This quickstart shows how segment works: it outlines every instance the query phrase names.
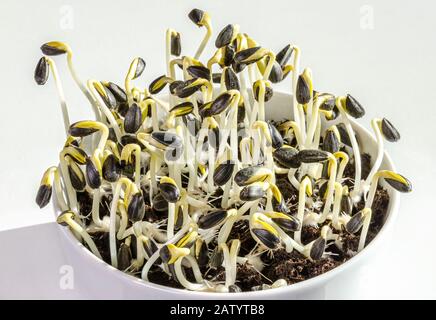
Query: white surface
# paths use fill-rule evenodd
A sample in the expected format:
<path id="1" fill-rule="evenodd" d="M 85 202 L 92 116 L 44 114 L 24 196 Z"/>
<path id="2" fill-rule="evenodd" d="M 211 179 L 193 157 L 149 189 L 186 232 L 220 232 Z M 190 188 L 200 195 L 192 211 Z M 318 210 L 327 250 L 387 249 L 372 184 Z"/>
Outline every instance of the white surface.
<path id="1" fill-rule="evenodd" d="M 72 46 L 78 71 L 82 78 L 110 79 L 120 83 L 132 58 L 140 54 L 147 62 L 146 77 L 149 82 L 164 72 L 164 28 L 171 27 L 182 32 L 183 52 L 193 53 L 204 32 L 193 25 L 185 16 L 192 7 L 204 8 L 211 13 L 215 30 L 219 32 L 226 23 L 239 23 L 242 29 L 266 47 L 278 50 L 289 42 L 298 44 L 302 50 L 302 65 L 312 67 L 316 89 L 339 94 L 350 92 L 366 107 L 367 114 L 363 121 L 368 125 L 372 117 L 387 116 L 399 129 L 403 137 L 399 143 L 386 145 L 398 169 L 414 183 L 414 193 L 402 197 L 401 210 L 395 233 L 395 246 L 378 260 L 379 267 L 368 267 L 366 278 L 359 278 L 366 284 L 371 284 L 365 297 L 376 298 L 436 298 L 436 256 L 430 246 L 434 243 L 433 234 L 434 209 L 428 201 L 434 197 L 433 186 L 436 170 L 432 165 L 436 157 L 435 144 L 431 138 L 436 120 L 434 83 L 436 44 L 432 39 L 436 24 L 434 17 L 435 5 L 428 1 L 401 2 L 397 1 L 316 1 L 310 4 L 306 1 L 123 1 L 122 6 L 119 2 L 97 1 L 74 1 L 69 4 L 62 1 L 0 1 L 0 34 L 3 44 L 0 60 L 3 122 L 0 128 L 0 145 L 2 152 L 0 159 L 0 196 L 3 204 L 0 214 L 0 231 L 53 220 L 50 206 L 40 212 L 34 203 L 35 193 L 43 170 L 57 161 L 57 153 L 63 142 L 63 129 L 59 107 L 52 78 L 43 88 L 33 83 L 33 70 L 40 56 L 39 45 L 50 40 L 64 40 Z M 70 107 L 72 121 L 91 117 L 91 111 L 66 72 L 64 60 L 60 57 L 58 64 Z M 373 8 L 375 27 L 371 30 L 361 28 L 362 14 Z M 6 251 L 11 242 L 0 241 L 0 252 L 8 252 L 9 264 L 15 264 L 18 254 L 13 251 Z M 73 14 L 73 29 L 63 29 L 68 20 L 69 9 Z M 7 287 L 2 285 L 0 296 L 8 295 Z M 285 90 L 289 83 L 283 83 L 277 87 Z M 18 290 L 27 290 L 24 283 Z"/>

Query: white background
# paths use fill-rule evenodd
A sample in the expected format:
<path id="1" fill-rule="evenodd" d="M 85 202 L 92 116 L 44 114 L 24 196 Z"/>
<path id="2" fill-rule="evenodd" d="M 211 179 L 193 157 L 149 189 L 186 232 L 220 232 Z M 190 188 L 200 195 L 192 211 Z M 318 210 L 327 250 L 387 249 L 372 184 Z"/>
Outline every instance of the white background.
<path id="1" fill-rule="evenodd" d="M 52 40 L 61 40 L 69 43 L 75 54 L 74 61 L 81 79 L 93 78 L 121 83 L 132 58 L 139 55 L 147 61 L 145 76 L 149 82 L 164 72 L 164 36 L 167 26 L 182 32 L 183 52 L 192 55 L 204 33 L 189 21 L 186 14 L 196 6 L 211 13 L 214 29 L 218 32 L 228 23 L 238 23 L 243 30 L 264 46 L 277 51 L 288 43 L 298 44 L 302 50 L 302 65 L 312 67 L 316 89 L 339 94 L 351 93 L 366 107 L 367 114 L 363 121 L 368 127 L 371 117 L 387 116 L 399 129 L 403 137 L 399 143 L 386 145 L 399 171 L 411 179 L 414 185 L 414 193 L 402 197 L 401 211 L 396 225 L 393 246 L 380 260 L 378 269 L 367 270 L 366 279 L 373 287 L 362 297 L 371 298 L 436 298 L 435 209 L 435 168 L 436 90 L 435 71 L 436 43 L 433 36 L 436 29 L 435 8 L 431 1 L 284 1 L 182 1 L 178 0 L 140 1 L 0 1 L 0 38 L 2 42 L 0 54 L 1 121 L 0 128 L 0 231 L 53 221 L 51 206 L 39 211 L 34 201 L 35 195 L 42 172 L 49 166 L 57 163 L 57 155 L 63 143 L 64 137 L 61 115 L 54 84 L 51 78 L 45 86 L 39 87 L 33 81 L 33 70 L 41 54 L 39 48 L 42 43 Z M 56 58 L 69 104 L 71 120 L 91 118 L 92 112 L 85 99 L 74 85 L 66 69 L 64 58 Z M 366 17 L 373 13 L 373 28 L 368 29 Z M 285 81 L 277 89 L 288 90 L 289 83 Z"/>

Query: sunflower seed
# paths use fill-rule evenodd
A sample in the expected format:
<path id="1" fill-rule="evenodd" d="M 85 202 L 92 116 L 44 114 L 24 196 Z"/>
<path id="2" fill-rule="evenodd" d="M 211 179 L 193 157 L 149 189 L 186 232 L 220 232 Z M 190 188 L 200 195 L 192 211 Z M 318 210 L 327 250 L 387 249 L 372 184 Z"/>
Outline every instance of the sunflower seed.
<path id="1" fill-rule="evenodd" d="M 227 211 L 225 210 L 216 210 L 218 211 L 213 211 L 205 214 L 200 217 L 197 223 L 199 228 L 204 229 L 209 229 L 218 225 L 224 221 L 226 219 L 227 215 Z"/>
<path id="2" fill-rule="evenodd" d="M 301 228 L 301 224 L 299 220 L 293 216 L 289 215 L 288 214 L 286 218 L 272 218 L 273 223 L 274 222 L 283 229 L 287 231 L 291 231 L 291 232 L 300 230 Z"/>
<path id="3" fill-rule="evenodd" d="M 128 110 L 125 116 L 124 123 L 124 128 L 125 132 L 130 133 L 136 133 L 139 129 L 141 127 L 142 121 L 142 113 L 140 107 L 135 103 L 133 103 Z"/>
<path id="4" fill-rule="evenodd" d="M 347 95 L 345 103 L 345 110 L 348 114 L 354 118 L 360 118 L 364 116 L 365 115 L 365 111 L 363 107 L 361 105 L 355 98 L 348 94 Z"/>
<path id="5" fill-rule="evenodd" d="M 283 80 L 284 76 L 282 67 L 280 65 L 277 61 L 275 61 L 272 69 L 269 76 L 269 80 L 273 83 L 277 83 Z"/>
<path id="6" fill-rule="evenodd" d="M 85 177 L 80 167 L 73 161 L 71 161 L 68 165 L 68 170 L 72 186 L 75 190 L 80 191 L 84 190 L 86 186 L 86 182 Z"/>
<path id="7" fill-rule="evenodd" d="M 298 150 L 292 147 L 288 146 L 284 146 L 282 147 L 277 149 L 273 152 L 273 156 L 276 161 L 281 165 L 287 168 L 292 168 L 296 169 L 300 167 L 301 163 L 301 161 L 298 156 Z"/>
<path id="8" fill-rule="evenodd" d="M 137 59 L 137 63 L 134 75 L 132 79 L 135 79 L 139 77 L 143 72 L 146 66 L 146 64 L 144 60 L 141 58 L 139 57 L 135 59 Z"/>
<path id="9" fill-rule="evenodd" d="M 250 185 L 245 187 L 240 191 L 240 195 L 239 196 L 241 201 L 254 201 L 263 198 L 266 194 L 265 190 L 259 185 Z"/>
<path id="10" fill-rule="evenodd" d="M 309 86 L 306 81 L 302 75 L 300 75 L 297 82 L 296 91 L 296 99 L 298 103 L 303 105 L 309 103 L 309 102 L 311 98 L 311 93 L 309 87 Z"/>
<path id="11" fill-rule="evenodd" d="M 361 228 L 363 225 L 365 216 L 364 216 L 362 211 L 359 211 L 351 217 L 351 219 L 346 223 L 345 228 L 348 233 L 353 234 L 357 233 Z"/>
<path id="12" fill-rule="evenodd" d="M 215 42 L 215 46 L 218 48 L 221 48 L 231 43 L 236 37 L 237 32 L 237 28 L 233 25 L 229 24 L 223 28 L 218 35 Z"/>
<path id="13" fill-rule="evenodd" d="M 278 237 L 267 230 L 265 229 L 255 228 L 251 230 L 251 231 L 260 242 L 262 244 L 268 248 L 272 250 L 277 249 L 280 243 L 280 239 Z"/>
<path id="14" fill-rule="evenodd" d="M 202 21 L 205 15 L 205 12 L 199 9 L 192 9 L 188 15 L 188 16 L 191 21 L 198 26 L 200 26 L 202 25 Z"/>
<path id="15" fill-rule="evenodd" d="M 168 147 L 176 148 L 180 148 L 183 147 L 183 143 L 180 137 L 176 134 L 170 132 L 164 131 L 156 131 L 151 133 L 151 144 L 160 149 L 165 149 Z"/>
<path id="16" fill-rule="evenodd" d="M 43 184 L 39 187 L 36 197 L 36 200 L 35 200 L 38 206 L 41 208 L 45 207 L 49 202 L 51 198 L 52 192 L 52 186 Z"/>
<path id="17" fill-rule="evenodd" d="M 239 186 L 247 186 L 255 182 L 260 182 L 264 181 L 271 176 L 271 171 L 268 169 L 264 167 L 258 166 L 249 166 L 238 171 L 235 176 L 234 179 L 235 183 Z"/>
<path id="18" fill-rule="evenodd" d="M 388 178 L 385 178 L 385 181 L 392 187 L 396 190 L 403 193 L 408 193 L 412 191 L 412 185 L 410 181 L 406 178 L 404 176 L 398 175 L 400 176 L 404 179 L 405 179 L 406 182 L 404 183 L 400 181 Z"/>
<path id="19" fill-rule="evenodd" d="M 181 44 L 180 33 L 178 32 L 176 33 L 171 35 L 170 47 L 171 55 L 176 56 L 180 56 L 181 52 Z"/>
<path id="20" fill-rule="evenodd" d="M 310 250 L 310 258 L 315 261 L 321 259 L 324 253 L 326 245 L 326 241 L 324 238 L 320 237 L 321 238 L 316 239 L 313 244 Z"/>
<path id="21" fill-rule="evenodd" d="M 299 151 L 298 156 L 299 160 L 304 163 L 316 163 L 326 161 L 328 158 L 328 154 L 327 152 L 315 149 L 305 149 Z"/>
<path id="22" fill-rule="evenodd" d="M 41 57 L 36 66 L 35 70 L 34 75 L 35 82 L 39 85 L 43 85 L 47 82 L 49 74 L 49 66 L 47 61 L 45 57 Z"/>
<path id="23" fill-rule="evenodd" d="M 386 140 L 390 142 L 395 142 L 399 140 L 400 138 L 400 134 L 390 121 L 385 118 L 383 118 L 381 122 L 381 130 Z"/>
<path id="24" fill-rule="evenodd" d="M 117 257 L 118 261 L 118 269 L 122 271 L 123 271 L 129 268 L 131 264 L 132 255 L 131 252 L 130 247 L 125 244 L 126 243 L 121 243 L 120 248 L 119 248 Z"/>
<path id="25" fill-rule="evenodd" d="M 231 89 L 240 90 L 240 87 L 239 82 L 237 76 L 234 71 L 230 68 L 226 68 L 223 72 L 224 72 L 224 82 L 227 90 L 233 90 Z"/>
<path id="26" fill-rule="evenodd" d="M 130 221 L 135 222 L 143 220 L 145 213 L 145 205 L 143 196 L 141 192 L 138 192 L 132 196 L 127 208 L 127 213 Z"/>
<path id="27" fill-rule="evenodd" d="M 188 101 L 187 102 L 183 102 L 173 107 L 169 112 L 174 114 L 174 115 L 178 117 L 180 116 L 184 116 L 191 113 L 193 111 L 194 107 L 192 103 Z"/>
<path id="28" fill-rule="evenodd" d="M 153 209 L 158 212 L 164 212 L 168 211 L 168 203 L 163 197 L 160 193 L 154 197 L 152 201 Z"/>
<path id="29" fill-rule="evenodd" d="M 162 75 L 151 82 L 149 86 L 149 90 L 151 94 L 156 94 L 163 90 L 167 84 L 172 83 L 172 79 L 166 76 L 167 75 Z"/>
<path id="30" fill-rule="evenodd" d="M 213 177 L 214 183 L 219 186 L 222 186 L 227 183 L 230 179 L 233 173 L 235 166 L 235 164 L 233 160 L 226 160 L 218 166 L 215 170 Z"/>
<path id="31" fill-rule="evenodd" d="M 114 83 L 110 82 L 108 82 L 103 85 L 112 93 L 116 100 L 119 104 L 127 102 L 127 96 L 125 90 L 120 87 Z"/>
<path id="32" fill-rule="evenodd" d="M 192 65 L 194 66 L 190 66 L 187 68 L 187 72 L 194 78 L 201 78 L 205 79 L 209 81 L 211 80 L 211 73 L 209 69 L 203 66 L 199 65 Z"/>
<path id="33" fill-rule="evenodd" d="M 159 184 L 159 189 L 161 193 L 160 193 L 165 200 L 171 203 L 173 203 L 177 202 L 180 198 L 180 193 L 178 188 L 176 184 L 172 182 L 165 180 L 165 182 Z"/>
<path id="34" fill-rule="evenodd" d="M 87 157 L 86 162 L 86 179 L 88 184 L 90 188 L 95 189 L 99 188 L 101 184 L 101 178 L 99 172 L 95 166 L 91 158 Z"/>
<path id="35" fill-rule="evenodd" d="M 52 56 L 59 55 L 67 53 L 67 49 L 65 45 L 63 43 L 55 41 L 51 42 L 49 42 L 42 45 L 40 49 L 45 55 Z"/>
<path id="36" fill-rule="evenodd" d="M 272 141 L 272 147 L 275 149 L 281 148 L 283 145 L 283 138 L 275 126 L 270 122 L 268 122 L 268 127 Z"/>
<path id="37" fill-rule="evenodd" d="M 323 139 L 322 150 L 323 150 L 332 154 L 339 151 L 340 147 L 340 143 L 338 137 L 334 131 L 329 129 L 329 130 L 326 131 L 326 134 L 324 140 Z"/>
<path id="38" fill-rule="evenodd" d="M 121 169 L 117 158 L 113 154 L 109 154 L 104 161 L 102 167 L 102 172 L 103 178 L 107 181 L 112 182 L 116 182 L 119 178 L 121 173 Z"/>
<path id="39" fill-rule="evenodd" d="M 294 50 L 294 48 L 289 44 L 283 48 L 278 54 L 277 52 L 276 59 L 277 63 L 282 67 L 284 67 L 288 62 Z"/>

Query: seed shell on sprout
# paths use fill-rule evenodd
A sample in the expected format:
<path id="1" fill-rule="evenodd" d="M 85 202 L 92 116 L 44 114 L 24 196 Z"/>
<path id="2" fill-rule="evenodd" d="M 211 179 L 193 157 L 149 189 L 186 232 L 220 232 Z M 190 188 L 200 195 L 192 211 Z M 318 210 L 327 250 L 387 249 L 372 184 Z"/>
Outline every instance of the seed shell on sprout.
<path id="1" fill-rule="evenodd" d="M 282 67 L 284 67 L 288 62 L 291 57 L 294 50 L 294 48 L 289 44 L 286 46 L 281 50 L 277 53 L 276 58 L 277 63 Z"/>
<path id="2" fill-rule="evenodd" d="M 339 151 L 340 149 L 340 142 L 336 134 L 333 130 L 327 130 L 323 142 L 322 146 L 322 150 L 333 154 L 334 153 Z"/>
<path id="3" fill-rule="evenodd" d="M 281 148 L 282 147 L 284 143 L 283 138 L 277 128 L 270 122 L 268 122 L 268 127 L 270 134 L 272 142 L 272 147 L 275 149 Z"/>
<path id="4" fill-rule="evenodd" d="M 68 166 L 68 172 L 70 177 L 71 183 L 72 186 L 75 190 L 80 191 L 84 190 L 86 186 L 86 181 L 85 176 L 82 171 L 80 167 L 73 161 Z"/>
<path id="5" fill-rule="evenodd" d="M 206 117 L 217 115 L 221 113 L 226 109 L 228 108 L 233 98 L 229 93 L 226 92 L 220 95 L 213 101 L 205 114 Z"/>
<path id="6" fill-rule="evenodd" d="M 311 94 L 309 86 L 306 81 L 302 75 L 300 75 L 297 82 L 296 91 L 296 99 L 298 103 L 303 105 L 309 103 L 309 102 L 311 98 Z"/>
<path id="7" fill-rule="evenodd" d="M 398 191 L 402 193 L 408 193 L 412 191 L 412 185 L 410 181 L 406 178 L 404 176 L 400 175 L 404 180 L 405 178 L 406 183 L 403 183 L 399 181 L 393 179 L 387 178 L 384 179 L 391 187 Z"/>
<path id="8" fill-rule="evenodd" d="M 326 246 L 326 241 L 323 237 L 319 237 L 319 238 L 315 240 L 312 246 L 309 254 L 311 259 L 315 261 L 320 260 L 322 257 L 324 253 Z"/>
<path id="9" fill-rule="evenodd" d="M 280 239 L 275 235 L 268 231 L 269 230 L 258 228 L 254 228 L 250 230 L 252 231 L 252 232 L 258 239 L 263 245 L 272 250 L 277 249 L 280 243 Z"/>
<path id="10" fill-rule="evenodd" d="M 305 149 L 299 151 L 298 156 L 299 160 L 303 163 L 316 163 L 326 161 L 328 158 L 328 153 L 324 151 L 315 149 Z"/>
<path id="11" fill-rule="evenodd" d="M 241 63 L 245 65 L 247 65 L 258 61 L 264 57 L 260 55 L 254 55 L 257 53 L 261 50 L 261 47 L 253 47 L 243 50 L 242 50 L 236 53 L 234 57 L 234 62 L 237 63 Z"/>
<path id="12" fill-rule="evenodd" d="M 128 110 L 125 116 L 124 123 L 124 130 L 128 133 L 136 133 L 139 129 L 142 123 L 142 113 L 140 107 L 135 103 L 133 103 Z"/>
<path id="13" fill-rule="evenodd" d="M 217 211 L 212 211 L 201 216 L 198 221 L 197 223 L 199 228 L 204 229 L 209 229 L 214 227 L 218 225 L 224 221 L 226 219 L 227 215 L 227 211 L 225 210 L 215 210 Z"/>
<path id="14" fill-rule="evenodd" d="M 40 48 L 44 55 L 51 56 L 61 55 L 67 53 L 67 52 L 64 48 L 52 46 L 50 42 L 42 45 Z"/>
<path id="15" fill-rule="evenodd" d="M 290 146 L 283 146 L 283 147 L 276 149 L 273 153 L 273 157 L 280 165 L 285 167 L 288 168 L 292 168 L 296 169 L 300 167 L 301 166 L 301 162 L 298 156 L 298 150 Z"/>
<path id="16" fill-rule="evenodd" d="M 178 117 L 183 116 L 184 116 L 191 113 L 193 111 L 194 107 L 192 103 L 188 101 L 185 101 L 175 106 L 168 112 L 173 113 Z"/>
<path id="17" fill-rule="evenodd" d="M 119 167 L 119 162 L 115 155 L 111 154 L 109 154 L 104 161 L 102 167 L 102 174 L 104 179 L 109 182 L 115 182 L 119 179 L 121 172 L 120 165 Z"/>
<path id="18" fill-rule="evenodd" d="M 301 222 L 295 217 L 287 214 L 288 218 L 272 218 L 272 221 L 276 223 L 278 225 L 283 229 L 287 231 L 293 232 L 297 231 L 301 229 Z"/>
<path id="19" fill-rule="evenodd" d="M 360 230 L 363 225 L 365 217 L 362 211 L 359 211 L 351 217 L 351 219 L 346 223 L 345 228 L 348 233 L 353 234 L 357 233 Z"/>
<path id="20" fill-rule="evenodd" d="M 234 71 L 230 68 L 226 68 L 223 72 L 224 72 L 224 82 L 227 90 L 240 90 L 240 86 L 238 78 Z"/>
<path id="21" fill-rule="evenodd" d="M 197 78 L 193 78 L 195 79 L 190 79 L 177 85 L 174 89 L 174 94 L 180 98 L 186 98 L 192 95 L 200 89 L 203 84 L 193 85 L 192 84 L 197 81 Z"/>
<path id="22" fill-rule="evenodd" d="M 118 269 L 122 271 L 123 271 L 129 268 L 131 264 L 132 256 L 132 255 L 129 245 L 128 247 L 125 243 L 121 243 L 120 248 L 119 248 L 117 257 L 118 261 Z"/>
<path id="23" fill-rule="evenodd" d="M 136 58 L 138 59 L 137 66 L 134 75 L 133 79 L 140 77 L 144 70 L 146 66 L 146 64 L 144 60 L 140 57 Z"/>
<path id="24" fill-rule="evenodd" d="M 353 206 L 352 200 L 350 196 L 348 195 L 346 195 L 342 197 L 341 202 L 341 212 L 346 213 L 344 214 L 350 215 L 352 214 Z"/>
<path id="25" fill-rule="evenodd" d="M 166 76 L 167 75 L 163 75 L 161 76 L 160 76 L 151 82 L 149 86 L 149 92 L 152 94 L 156 94 L 163 90 L 168 83 L 172 83 L 172 79 Z"/>
<path id="26" fill-rule="evenodd" d="M 170 91 L 171 94 L 174 95 L 176 94 L 176 90 L 180 87 L 184 85 L 184 82 L 180 80 L 176 80 L 172 82 L 169 87 Z"/>
<path id="27" fill-rule="evenodd" d="M 160 183 L 159 186 L 160 193 L 165 200 L 171 203 L 173 203 L 177 202 L 180 198 L 180 193 L 178 187 L 174 184 L 166 182 L 162 183 Z"/>
<path id="28" fill-rule="evenodd" d="M 258 185 L 250 185 L 245 187 L 240 191 L 240 195 L 239 196 L 241 201 L 254 201 L 263 198 L 266 194 L 265 190 L 260 186 Z"/>
<path id="29" fill-rule="evenodd" d="M 99 173 L 92 160 L 88 157 L 86 160 L 86 171 L 85 169 L 87 184 L 88 184 L 90 188 L 95 189 L 99 188 L 101 185 L 101 178 Z"/>
<path id="30" fill-rule="evenodd" d="M 180 33 L 177 32 L 176 34 L 172 34 L 171 36 L 170 47 L 171 55 L 176 56 L 180 56 L 181 52 L 181 42 Z"/>
<path id="31" fill-rule="evenodd" d="M 265 82 L 265 92 L 264 101 L 267 102 L 272 98 L 273 94 L 273 90 L 269 83 L 267 82 Z M 261 80 L 253 83 L 253 88 L 254 96 L 256 101 L 259 101 L 260 97 L 259 98 L 260 90 L 260 81 L 263 81 Z"/>
<path id="32" fill-rule="evenodd" d="M 154 197 L 152 201 L 153 209 L 157 211 L 158 212 L 164 212 L 168 211 L 168 201 L 166 201 L 162 195 L 162 194 L 159 193 Z"/>
<path id="33" fill-rule="evenodd" d="M 361 104 L 353 97 L 350 95 L 348 93 L 345 102 L 345 109 L 348 114 L 354 118 L 360 118 L 364 116 L 365 115 L 365 111 Z"/>
<path id="34" fill-rule="evenodd" d="M 381 130 L 385 139 L 390 142 L 396 142 L 401 139 L 399 138 L 401 137 L 399 132 L 390 121 L 385 118 L 383 118 L 381 122 Z"/>
<path id="35" fill-rule="evenodd" d="M 183 143 L 181 139 L 178 135 L 171 132 L 163 131 L 155 131 L 151 133 L 151 144 L 161 149 L 165 149 L 166 147 L 179 148 L 183 147 Z"/>
<path id="36" fill-rule="evenodd" d="M 145 205 L 143 196 L 141 192 L 138 192 L 132 196 L 127 208 L 127 213 L 130 221 L 135 222 L 143 220 L 145 213 Z"/>
<path id="37" fill-rule="evenodd" d="M 241 169 L 235 174 L 234 179 L 235 183 L 239 186 L 247 186 L 255 182 L 260 182 L 264 181 L 269 177 L 271 173 L 270 170 L 260 166 L 250 166 Z"/>
<path id="38" fill-rule="evenodd" d="M 195 256 L 200 267 L 203 267 L 207 265 L 209 261 L 208 248 L 208 246 L 206 242 L 200 239 L 197 239 L 197 240 L 194 247 Z"/>
<path id="39" fill-rule="evenodd" d="M 235 164 L 233 160 L 227 160 L 220 164 L 219 164 L 214 173 L 213 178 L 215 185 L 222 186 L 228 182 L 232 176 L 235 166 Z"/>
<path id="40" fill-rule="evenodd" d="M 218 245 L 213 251 L 210 258 L 209 263 L 212 268 L 217 268 L 222 265 L 224 260 L 224 256 L 222 251 Z"/>
<path id="41" fill-rule="evenodd" d="M 39 188 L 36 197 L 36 202 L 40 209 L 46 206 L 50 201 L 52 193 L 52 187 L 51 185 L 41 184 Z"/>
<path id="42" fill-rule="evenodd" d="M 188 15 L 188 16 L 191 21 L 198 26 L 201 26 L 201 22 L 205 14 L 205 12 L 199 9 L 192 9 Z"/>
<path id="43" fill-rule="evenodd" d="M 73 136 L 74 137 L 84 137 L 92 134 L 98 131 L 98 128 L 94 127 L 82 127 L 81 124 L 87 121 L 78 121 L 78 122 L 71 124 L 69 130 L 69 135 Z"/>
<path id="44" fill-rule="evenodd" d="M 127 96 L 125 90 L 120 87 L 114 83 L 112 82 L 108 82 L 103 85 L 112 93 L 116 100 L 119 104 L 127 102 Z"/>
<path id="45" fill-rule="evenodd" d="M 341 142 L 348 146 L 351 146 L 351 143 L 350 136 L 349 136 L 344 124 L 341 123 L 336 126 L 340 135 L 340 138 Z"/>
<path id="46" fill-rule="evenodd" d="M 116 108 L 118 104 L 116 99 L 114 95 L 112 93 L 107 87 L 103 86 L 104 93 L 103 93 L 98 90 L 97 91 L 103 100 L 110 109 L 114 109 Z"/>
<path id="47" fill-rule="evenodd" d="M 229 24 L 223 28 L 218 35 L 215 42 L 215 45 L 217 48 L 221 48 L 228 45 L 233 41 L 236 36 L 237 31 L 235 26 L 231 24 Z"/>
<path id="48" fill-rule="evenodd" d="M 194 78 L 201 78 L 205 79 L 209 81 L 211 80 L 211 72 L 207 67 L 199 65 L 192 65 L 194 66 L 190 66 L 187 68 L 187 72 Z"/>
<path id="49" fill-rule="evenodd" d="M 274 61 L 272 70 L 271 71 L 269 76 L 269 80 L 273 83 L 278 83 L 283 80 L 284 76 L 283 70 L 279 63 L 276 61 Z"/>
<path id="50" fill-rule="evenodd" d="M 37 64 L 36 68 L 35 69 L 34 76 L 35 82 L 39 85 L 43 85 L 47 82 L 49 74 L 49 66 L 47 61 L 45 57 L 41 57 Z"/>
<path id="51" fill-rule="evenodd" d="M 235 49 L 232 45 L 228 45 L 221 49 L 223 49 L 223 54 L 222 59 L 219 63 L 222 68 L 227 66 L 227 67 L 231 65 L 233 61 L 235 54 Z"/>
<path id="52" fill-rule="evenodd" d="M 328 111 L 332 111 L 335 107 L 336 102 L 335 101 L 335 97 L 333 96 L 330 98 L 329 98 L 322 102 L 320 106 L 319 105 L 320 110 Z M 317 97 L 320 98 L 320 95 Z"/>

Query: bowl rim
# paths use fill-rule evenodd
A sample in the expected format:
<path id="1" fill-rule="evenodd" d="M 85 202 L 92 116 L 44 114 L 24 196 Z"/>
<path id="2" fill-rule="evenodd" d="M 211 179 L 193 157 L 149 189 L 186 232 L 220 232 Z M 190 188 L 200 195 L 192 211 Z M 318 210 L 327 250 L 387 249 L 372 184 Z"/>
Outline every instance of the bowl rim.
<path id="1" fill-rule="evenodd" d="M 153 290 L 157 290 L 171 295 L 169 299 L 175 299 L 179 295 L 186 299 L 193 299 L 197 298 L 208 299 L 259 299 L 273 297 L 278 294 L 290 293 L 289 294 L 319 286 L 338 275 L 340 273 L 351 268 L 355 264 L 369 256 L 375 249 L 386 237 L 388 230 L 391 229 L 398 214 L 399 209 L 400 199 L 398 191 L 391 190 L 390 195 L 390 201 L 388 214 L 384 224 L 372 241 L 360 252 L 342 264 L 322 274 L 309 279 L 282 287 L 265 290 L 234 293 L 204 292 L 191 291 L 186 289 L 173 288 L 168 286 L 152 283 L 119 270 L 98 258 L 74 237 L 73 233 L 67 227 L 59 226 L 61 231 L 65 236 L 73 249 L 81 255 L 85 259 L 89 260 L 89 262 L 100 266 L 103 272 L 108 272 L 108 276 L 114 276 L 118 278 L 122 281 L 129 281 L 146 289 Z M 376 143 L 375 139 L 368 129 L 354 120 L 350 119 L 353 129 L 358 128 L 372 144 Z M 395 172 L 395 167 L 389 154 L 385 150 L 383 161 L 384 165 Z M 278 91 L 273 95 L 285 97 L 293 95 L 285 92 Z M 59 211 L 54 200 L 54 213 L 56 217 Z"/>

